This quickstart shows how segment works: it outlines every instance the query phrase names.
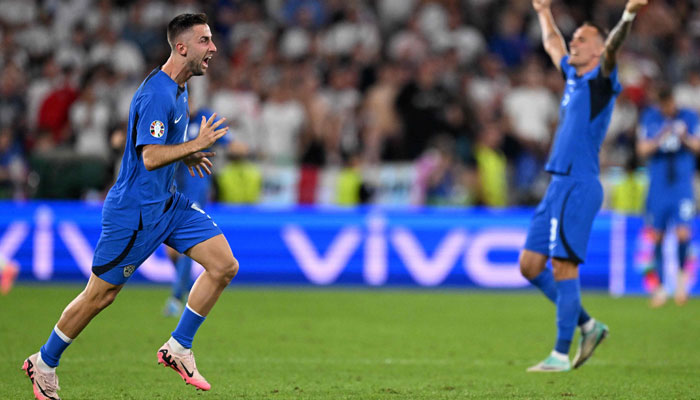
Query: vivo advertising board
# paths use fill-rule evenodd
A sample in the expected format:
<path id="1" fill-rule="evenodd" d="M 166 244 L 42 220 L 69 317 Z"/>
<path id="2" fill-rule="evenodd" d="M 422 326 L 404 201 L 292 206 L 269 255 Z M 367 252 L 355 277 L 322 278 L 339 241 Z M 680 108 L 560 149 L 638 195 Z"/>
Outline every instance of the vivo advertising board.
<path id="1" fill-rule="evenodd" d="M 381 286 L 393 285 L 434 287 L 439 286 L 492 288 L 521 288 L 529 285 L 520 275 L 517 261 L 519 250 L 523 247 L 532 209 L 501 210 L 449 208 L 394 209 L 357 208 L 268 208 L 213 205 L 206 209 L 225 234 L 241 266 L 236 282 L 254 284 L 302 284 L 325 285 L 339 284 Z M 93 251 L 100 234 L 101 205 L 75 202 L 3 202 L 0 220 L 0 253 L 17 261 L 21 265 L 20 281 L 85 281 L 90 273 Z M 584 288 L 611 290 L 612 294 L 641 293 L 644 289 L 642 279 L 635 267 L 643 225 L 639 219 L 603 213 L 596 220 L 592 231 L 586 263 L 581 266 L 581 281 Z M 174 280 L 174 270 L 162 247 L 136 270 L 130 281 L 165 283 Z M 193 274 L 201 273 L 201 266 L 195 266 Z"/>

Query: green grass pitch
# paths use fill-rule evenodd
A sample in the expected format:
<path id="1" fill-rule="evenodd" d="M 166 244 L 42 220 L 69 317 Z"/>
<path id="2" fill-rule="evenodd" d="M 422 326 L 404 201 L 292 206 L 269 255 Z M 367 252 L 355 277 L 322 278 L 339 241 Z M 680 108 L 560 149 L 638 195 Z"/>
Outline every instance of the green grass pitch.
<path id="1" fill-rule="evenodd" d="M 612 333 L 582 369 L 562 374 L 526 374 L 525 369 L 547 356 L 555 339 L 554 307 L 535 292 L 494 292 L 459 290 L 394 290 L 231 287 L 223 295 L 195 338 L 194 347 L 199 369 L 212 385 L 211 392 L 197 392 L 174 372 L 156 364 L 156 353 L 178 321 L 160 316 L 167 293 L 166 287 L 127 285 L 113 305 L 96 318 L 64 354 L 59 371 L 62 399 L 491 399 L 700 399 L 700 301 L 693 299 L 682 309 L 672 304 L 652 311 L 643 298 L 614 299 L 604 294 L 584 293 L 584 303 L 591 314 L 609 324 Z M 32 399 L 31 385 L 20 369 L 23 359 L 43 345 L 64 306 L 83 288 L 76 286 L 19 286 L 7 296 L 0 298 L 0 399 Z"/>

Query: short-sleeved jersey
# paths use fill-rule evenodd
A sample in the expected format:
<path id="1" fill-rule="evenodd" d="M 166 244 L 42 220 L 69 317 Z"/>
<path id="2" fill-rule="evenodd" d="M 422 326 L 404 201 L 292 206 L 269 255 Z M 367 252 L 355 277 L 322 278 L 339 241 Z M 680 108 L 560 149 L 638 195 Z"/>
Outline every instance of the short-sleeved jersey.
<path id="1" fill-rule="evenodd" d="M 195 172 L 195 177 L 191 176 L 186 165 L 180 163 L 176 168 L 176 173 L 175 178 L 177 185 L 177 189 L 186 196 L 190 200 L 198 203 L 201 208 L 205 206 L 211 182 L 211 176 L 205 173 L 202 179 Z M 202 117 L 209 119 L 212 115 L 214 111 L 204 108 L 197 112 L 190 122 L 185 139 L 187 141 L 195 139 L 199 134 L 199 130 Z M 228 132 L 216 141 L 215 145 L 225 145 L 231 142 L 231 133 Z"/>
<path id="2" fill-rule="evenodd" d="M 570 176 L 576 178 L 597 178 L 599 173 L 599 151 L 610 122 L 616 97 L 622 89 L 617 76 L 616 66 L 607 78 L 602 73 L 600 65 L 591 71 L 581 76 L 577 76 L 575 68 L 568 64 L 569 57 L 567 54 L 560 62 L 560 68 L 566 81 L 566 85 L 560 106 L 558 127 L 548 162 L 545 167 L 546 171 L 554 174 Z"/>
<path id="3" fill-rule="evenodd" d="M 650 181 L 650 195 L 657 193 L 663 196 L 669 194 L 669 190 L 680 191 L 679 195 L 685 195 L 692 194 L 692 181 L 695 169 L 695 155 L 681 143 L 680 137 L 685 134 L 696 136 L 700 135 L 700 121 L 697 113 L 688 109 L 679 109 L 676 115 L 672 117 L 666 117 L 657 107 L 649 107 L 643 113 L 640 119 L 638 134 L 639 138 L 647 140 L 657 138 L 666 135 L 656 152 L 648 160 L 648 170 Z"/>
<path id="4" fill-rule="evenodd" d="M 186 85 L 181 87 L 165 73 L 158 68 L 149 75 L 140 86 L 133 97 L 130 107 L 126 145 L 117 181 L 107 195 L 103 209 L 103 217 L 121 226 L 135 230 L 151 225 L 161 216 L 167 202 L 176 190 L 173 181 L 175 163 L 150 171 L 146 170 L 141 153 L 143 146 L 152 144 L 165 145 L 174 145 L 184 142 L 189 120 L 189 115 L 187 98 L 188 94 Z"/>

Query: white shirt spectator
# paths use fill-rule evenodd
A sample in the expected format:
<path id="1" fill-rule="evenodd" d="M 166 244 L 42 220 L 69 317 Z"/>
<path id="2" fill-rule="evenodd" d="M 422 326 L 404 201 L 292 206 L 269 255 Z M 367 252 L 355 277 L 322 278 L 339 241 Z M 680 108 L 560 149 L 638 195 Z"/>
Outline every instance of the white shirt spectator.
<path id="1" fill-rule="evenodd" d="M 55 44 L 51 31 L 47 26 L 38 24 L 32 24 L 27 28 L 17 33 L 16 40 L 17 44 L 27 51 L 30 55 L 37 56 L 48 54 Z"/>
<path id="2" fill-rule="evenodd" d="M 448 17 L 447 12 L 443 6 L 437 3 L 428 3 L 421 8 L 418 13 L 418 22 L 421 31 L 428 39 L 433 39 L 438 35 L 448 30 Z"/>
<path id="3" fill-rule="evenodd" d="M 613 140 L 621 134 L 625 132 L 634 131 L 638 120 L 638 112 L 636 106 L 630 101 L 620 96 L 614 106 L 608 133 L 606 136 L 606 140 Z"/>
<path id="4" fill-rule="evenodd" d="M 89 56 L 90 64 L 106 63 L 112 66 L 117 73 L 123 75 L 131 77 L 140 77 L 143 73 L 145 62 L 142 54 L 139 48 L 134 44 L 130 42 L 116 38 L 116 34 L 111 30 L 107 35 L 115 35 L 109 39 L 101 41 L 91 49 Z"/>
<path id="5" fill-rule="evenodd" d="M 504 109 L 518 135 L 526 139 L 541 143 L 545 143 L 549 141 L 551 136 L 551 123 L 556 120 L 558 111 L 558 103 L 553 94 L 543 87 L 542 88 L 532 87 L 516 87 L 508 93 L 504 99 Z"/>
<path id="6" fill-rule="evenodd" d="M 273 34 L 272 28 L 262 21 L 249 21 L 237 23 L 231 31 L 229 38 L 229 41 L 234 49 L 243 41 L 246 40 L 250 41 L 251 47 L 251 56 L 259 60 L 263 55 Z"/>
<path id="7" fill-rule="evenodd" d="M 10 25 L 21 25 L 33 23 L 38 15 L 38 10 L 35 2 L 22 0 L 5 0 L 1 2 L 2 7 L 2 11 L 0 14 L 0 20 Z"/>
<path id="8" fill-rule="evenodd" d="M 261 121 L 261 150 L 264 159 L 278 163 L 289 163 L 296 160 L 299 140 L 299 136 L 306 120 L 305 112 L 300 103 L 295 100 L 288 100 L 280 102 L 269 100 L 262 106 Z"/>
<path id="9" fill-rule="evenodd" d="M 284 30 L 280 39 L 279 49 L 282 56 L 289 59 L 294 59 L 302 57 L 309 53 L 312 45 L 312 38 L 308 31 L 300 27 L 293 27 L 288 29 Z"/>
<path id="10" fill-rule="evenodd" d="M 378 19 L 386 28 L 396 24 L 401 24 L 408 20 L 415 7 L 417 0 L 379 0 L 377 5 Z"/>
<path id="11" fill-rule="evenodd" d="M 322 39 L 324 52 L 333 55 L 350 55 L 356 46 L 360 46 L 371 53 L 376 53 L 379 49 L 380 40 L 378 31 L 373 24 L 365 23 L 354 23 L 345 21 L 333 25 Z"/>
<path id="12" fill-rule="evenodd" d="M 260 101 L 258 95 L 254 91 L 248 90 L 237 90 L 225 88 L 214 93 L 211 103 L 212 108 L 218 115 L 227 119 L 227 124 L 232 138 L 243 143 L 253 152 L 259 151 L 261 138 L 259 133 L 260 129 Z"/>
<path id="13" fill-rule="evenodd" d="M 71 106 L 70 113 L 70 121 L 76 137 L 75 149 L 78 154 L 89 156 L 96 156 L 106 159 L 109 155 L 110 150 L 108 140 L 108 130 L 111 112 L 110 107 L 105 102 L 97 100 L 91 102 L 80 99 Z"/>
<path id="14" fill-rule="evenodd" d="M 85 19 L 85 25 L 88 32 L 97 32 L 101 27 L 106 25 L 116 32 L 120 32 L 122 29 L 126 21 L 126 13 L 123 9 L 113 6 L 111 0 L 101 0 L 97 6 L 92 7 L 88 7 Z"/>
<path id="15" fill-rule="evenodd" d="M 388 52 L 391 58 L 398 61 L 420 62 L 422 60 L 428 55 L 428 46 L 426 40 L 420 33 L 415 30 L 410 30 L 406 29 L 399 32 L 392 36 L 388 45 Z"/>
<path id="16" fill-rule="evenodd" d="M 673 92 L 674 98 L 678 106 L 692 109 L 700 114 L 700 78 L 699 82 L 695 85 L 690 82 L 681 83 L 675 86 Z"/>

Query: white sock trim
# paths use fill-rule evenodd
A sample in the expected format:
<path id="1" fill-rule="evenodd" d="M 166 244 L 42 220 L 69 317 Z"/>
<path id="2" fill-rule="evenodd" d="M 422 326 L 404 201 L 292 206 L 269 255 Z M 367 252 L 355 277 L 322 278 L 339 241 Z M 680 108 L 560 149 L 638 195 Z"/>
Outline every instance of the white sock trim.
<path id="1" fill-rule="evenodd" d="M 37 368 L 41 371 L 45 373 L 50 373 L 54 371 L 55 371 L 55 367 L 52 367 L 46 364 L 44 360 L 43 360 L 41 356 L 41 352 L 39 352 L 37 359 Z"/>
<path id="2" fill-rule="evenodd" d="M 54 330 L 54 332 L 58 335 L 60 339 L 69 344 L 72 343 L 73 339 L 70 338 L 66 335 L 55 325 Z"/>
<path id="3" fill-rule="evenodd" d="M 176 339 L 171 336 L 169 340 L 168 339 L 168 343 L 173 352 L 177 354 L 186 354 L 192 350 L 183 347 Z"/>
<path id="4" fill-rule="evenodd" d="M 596 322 L 594 318 L 591 317 L 588 321 L 580 326 L 581 328 L 582 333 L 586 334 L 590 332 L 594 327 Z"/>
<path id="5" fill-rule="evenodd" d="M 551 355 L 561 361 L 565 361 L 568 362 L 569 360 L 569 358 L 567 354 L 559 353 L 558 351 L 554 350 L 553 350 L 551 354 Z"/>
<path id="6" fill-rule="evenodd" d="M 192 309 L 189 304 L 188 302 L 186 305 L 186 308 L 190 310 L 193 313 L 200 317 L 205 318 L 205 317 L 200 314 Z"/>
<path id="7" fill-rule="evenodd" d="M 636 16 L 636 13 L 632 13 L 625 10 L 623 13 L 622 18 L 621 16 L 622 21 L 629 22 L 634 20 Z"/>

